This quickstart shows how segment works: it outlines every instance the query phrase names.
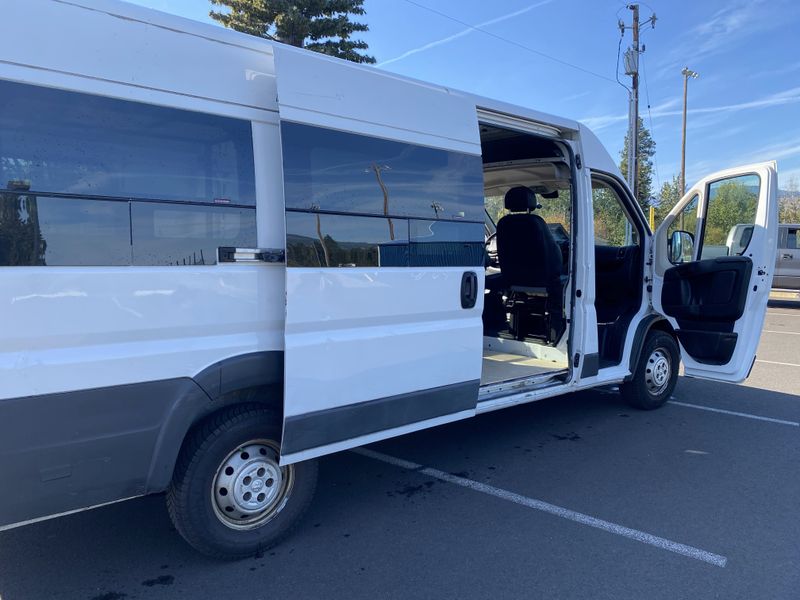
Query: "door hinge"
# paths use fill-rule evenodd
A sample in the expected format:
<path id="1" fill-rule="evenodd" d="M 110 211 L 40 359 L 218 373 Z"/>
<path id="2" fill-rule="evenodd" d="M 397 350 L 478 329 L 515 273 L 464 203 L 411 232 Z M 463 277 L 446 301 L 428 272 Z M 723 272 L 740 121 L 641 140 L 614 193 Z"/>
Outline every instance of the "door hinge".
<path id="1" fill-rule="evenodd" d="M 579 366 L 580 362 L 580 353 L 576 353 L 574 356 L 573 361 L 573 368 L 577 368 Z"/>
<path id="2" fill-rule="evenodd" d="M 580 170 L 582 167 L 582 161 L 581 156 L 580 154 L 576 154 L 576 168 Z"/>

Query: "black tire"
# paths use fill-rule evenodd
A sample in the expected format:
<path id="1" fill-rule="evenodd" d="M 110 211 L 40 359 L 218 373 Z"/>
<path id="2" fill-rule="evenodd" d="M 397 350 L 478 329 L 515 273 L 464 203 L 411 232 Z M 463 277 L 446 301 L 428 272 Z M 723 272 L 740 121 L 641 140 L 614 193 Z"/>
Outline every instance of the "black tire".
<path id="1" fill-rule="evenodd" d="M 632 379 L 624 383 L 620 388 L 621 393 L 626 402 L 636 408 L 644 410 L 652 410 L 663 406 L 670 398 L 677 382 L 680 360 L 679 348 L 673 336 L 663 331 L 656 330 L 648 333 L 646 338 Z M 668 371 L 665 376 L 664 369 L 665 359 Z"/>
<path id="2" fill-rule="evenodd" d="M 308 461 L 280 468 L 273 464 L 280 438 L 280 421 L 272 410 L 251 406 L 239 406 L 227 409 L 209 418 L 192 432 L 182 448 L 167 495 L 167 508 L 176 529 L 189 544 L 202 553 L 215 558 L 236 559 L 254 555 L 276 544 L 296 526 L 312 500 L 316 485 L 318 469 L 316 461 Z M 251 478 L 243 476 L 267 462 L 274 479 L 263 479 L 251 485 L 265 491 L 280 480 L 272 501 L 248 523 L 245 516 L 232 510 L 236 505 L 231 492 L 231 506 L 222 506 L 221 492 L 228 493 L 219 483 L 228 471 L 222 468 L 237 459 L 242 464 L 233 487 L 241 491 L 243 481 Z M 242 450 L 252 447 L 264 456 L 251 456 Z M 231 510 L 232 516 L 224 513 L 222 509 Z M 239 457 L 251 459 L 249 464 Z M 276 450 L 267 453 L 264 448 Z M 240 502 L 243 497 L 237 493 Z"/>

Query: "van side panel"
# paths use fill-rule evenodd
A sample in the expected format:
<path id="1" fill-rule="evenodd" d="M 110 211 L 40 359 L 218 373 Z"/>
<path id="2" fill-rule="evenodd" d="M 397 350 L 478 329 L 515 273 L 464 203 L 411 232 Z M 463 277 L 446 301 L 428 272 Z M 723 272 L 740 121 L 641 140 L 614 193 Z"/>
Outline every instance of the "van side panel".
<path id="1" fill-rule="evenodd" d="M 179 378 L 28 397 L 0 400 L 0 481 L 13 482 L 14 493 L 0 495 L 0 527 L 109 502 L 166 490 L 182 444 L 191 427 L 207 415 L 233 402 L 256 402 L 272 407 L 279 415 L 283 373 L 283 352 L 267 351 L 233 357 L 210 366 L 193 378 Z"/>
<path id="2" fill-rule="evenodd" d="M 0 267 L 0 308 L 4 317 L 0 333 L 0 400 L 192 376 L 221 359 L 266 349 L 281 349 L 283 329 L 283 271 L 280 267 L 221 265 L 190 267 L 136 267 L 114 268 L 92 267 Z"/>
<path id="3" fill-rule="evenodd" d="M 94 105 L 127 102 L 135 113 L 156 116 L 157 109 L 190 112 L 189 121 L 235 119 L 248 132 L 252 121 L 256 190 L 242 205 L 221 206 L 227 194 L 181 197 L 174 192 L 187 177 L 180 168 L 158 175 L 135 168 L 102 174 L 102 169 L 70 170 L 64 161 L 59 173 L 88 173 L 79 191 L 46 175 L 47 160 L 28 162 L 41 170 L 34 176 L 12 174 L 0 182 L 0 225 L 12 223 L 12 247 L 22 238 L 17 232 L 50 227 L 49 257 L 42 246 L 23 261 L 0 251 L 0 383 L 0 481 L 15 492 L 0 498 L 0 526 L 161 490 L 168 484 L 183 437 L 197 419 L 232 400 L 240 388 L 265 385 L 279 408 L 283 382 L 284 265 L 216 264 L 213 247 L 199 258 L 166 265 L 137 252 L 135 235 L 146 232 L 154 253 L 163 249 L 161 237 L 172 237 L 174 247 L 182 247 L 179 214 L 187 214 L 190 228 L 229 227 L 223 214 L 256 214 L 258 246 L 282 249 L 284 241 L 279 156 L 263 149 L 279 147 L 271 44 L 213 26 L 204 26 L 120 2 L 85 0 L 69 3 L 46 0 L 8 0 L 0 20 L 0 83 L 59 94 L 85 95 L 91 102 L 63 123 L 81 132 L 94 121 L 113 140 L 117 119 L 97 117 Z M 25 143 L 31 144 L 30 125 L 67 143 L 51 143 L 55 150 L 98 137 L 96 132 L 66 135 L 47 124 L 64 114 L 63 103 L 52 109 L 30 111 L 30 117 L 5 119 L 15 133 L 0 132 L 0 156 L 11 159 L 2 165 L 26 164 Z M 126 235 L 113 234 L 115 254 L 82 233 L 84 225 L 102 231 L 100 215 L 114 213 L 115 232 L 130 227 Z M 144 197 L 119 185 L 120 194 L 108 187 L 119 174 L 149 187 Z M 150 119 L 167 136 L 177 127 L 175 118 Z M 214 140 L 210 128 L 187 126 L 183 129 Z M 9 95 L 0 96 L 0 119 L 8 117 Z M 223 146 L 209 160 L 223 160 L 229 151 Z M 63 157 L 84 157 L 84 152 L 63 151 Z M 95 150 L 99 166 L 109 157 Z M 14 100 L 14 107 L 26 106 L 25 98 Z M 119 144 L 106 146 L 118 156 Z M 67 28 L 69 53 L 62 42 Z M 158 223 L 155 213 L 169 216 Z"/>
<path id="4" fill-rule="evenodd" d="M 144 494 L 153 454 L 161 427 L 172 405 L 164 399 L 192 395 L 202 399 L 206 394 L 190 379 L 173 379 L 132 385 L 0 400 L 0 477 L 7 492 L 0 497 L 0 526 Z"/>

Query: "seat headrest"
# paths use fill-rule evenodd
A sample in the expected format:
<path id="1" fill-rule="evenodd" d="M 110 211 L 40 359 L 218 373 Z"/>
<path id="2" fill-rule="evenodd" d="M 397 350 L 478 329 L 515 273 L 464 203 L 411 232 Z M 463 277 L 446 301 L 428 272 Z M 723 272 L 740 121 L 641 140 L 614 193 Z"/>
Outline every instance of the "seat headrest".
<path id="1" fill-rule="evenodd" d="M 535 193 L 529 188 L 524 186 L 518 186 L 512 188 L 506 192 L 504 199 L 504 205 L 506 209 L 512 212 L 519 212 L 537 209 L 537 205 Z"/>

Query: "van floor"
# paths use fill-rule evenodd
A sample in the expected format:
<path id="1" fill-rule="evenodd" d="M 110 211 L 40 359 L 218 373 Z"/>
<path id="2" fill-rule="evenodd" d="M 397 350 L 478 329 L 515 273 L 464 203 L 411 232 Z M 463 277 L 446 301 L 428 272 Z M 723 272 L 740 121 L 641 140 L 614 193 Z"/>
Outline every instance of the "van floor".
<path id="1" fill-rule="evenodd" d="M 530 377 L 550 372 L 562 371 L 564 367 L 553 361 L 488 350 L 484 350 L 481 380 L 481 385 L 487 385 L 504 381 Z"/>

